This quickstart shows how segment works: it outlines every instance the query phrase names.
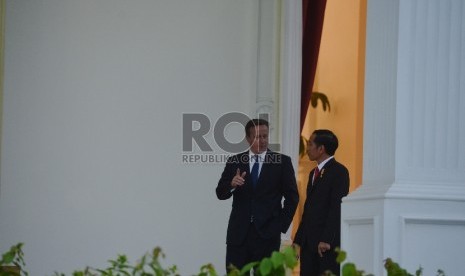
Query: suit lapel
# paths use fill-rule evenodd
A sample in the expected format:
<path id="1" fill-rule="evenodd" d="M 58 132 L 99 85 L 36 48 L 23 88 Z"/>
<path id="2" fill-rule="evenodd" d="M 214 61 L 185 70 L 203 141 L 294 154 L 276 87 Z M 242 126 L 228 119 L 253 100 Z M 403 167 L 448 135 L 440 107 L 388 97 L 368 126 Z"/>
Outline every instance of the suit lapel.
<path id="1" fill-rule="evenodd" d="M 240 163 L 240 169 L 241 173 L 246 172 L 245 179 L 245 183 L 244 187 L 245 189 L 253 191 L 253 186 L 251 174 L 251 170 L 249 162 L 249 151 L 242 153 L 241 157 L 240 155 L 240 160 L 239 165 Z"/>
<path id="2" fill-rule="evenodd" d="M 326 172 L 326 170 L 330 170 L 331 166 L 335 161 L 335 159 L 333 158 L 327 162 L 323 167 L 320 172 L 319 176 L 313 181 L 313 183 L 311 191 L 313 191 L 317 186 L 322 184 L 324 175 Z M 310 182 L 312 178 L 313 180 L 314 171 L 313 169 L 310 175 Z"/>

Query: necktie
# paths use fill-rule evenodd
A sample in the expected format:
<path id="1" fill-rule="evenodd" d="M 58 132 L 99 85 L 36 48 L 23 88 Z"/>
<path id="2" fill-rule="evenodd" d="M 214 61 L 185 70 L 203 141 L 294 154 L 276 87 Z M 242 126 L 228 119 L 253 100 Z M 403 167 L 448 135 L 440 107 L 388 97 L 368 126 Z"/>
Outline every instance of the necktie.
<path id="1" fill-rule="evenodd" d="M 252 168 L 251 173 L 253 185 L 254 189 L 255 188 L 257 184 L 259 175 L 259 164 L 258 155 L 254 155 L 253 157 L 255 160 L 255 162 Z"/>
<path id="2" fill-rule="evenodd" d="M 318 177 L 320 172 L 318 167 L 316 167 L 314 171 L 313 180 L 312 184 L 313 182 L 314 184 L 314 182 L 317 178 Z"/>

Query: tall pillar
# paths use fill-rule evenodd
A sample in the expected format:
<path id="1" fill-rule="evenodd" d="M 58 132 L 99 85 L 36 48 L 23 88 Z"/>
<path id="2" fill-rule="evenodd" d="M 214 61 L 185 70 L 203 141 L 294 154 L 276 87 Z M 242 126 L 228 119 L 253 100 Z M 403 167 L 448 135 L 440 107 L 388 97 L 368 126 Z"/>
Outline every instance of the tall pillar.
<path id="1" fill-rule="evenodd" d="M 279 141 L 280 124 L 279 123 L 279 95 L 280 89 L 279 85 L 280 71 L 280 60 L 281 12 L 280 0 L 257 0 L 259 13 L 258 16 L 258 28 L 257 37 L 258 41 L 257 54 L 257 87 L 255 111 L 255 117 L 261 114 L 267 114 L 270 125 L 270 141 L 275 142 Z M 280 152 L 281 148 L 271 148 Z"/>
<path id="2" fill-rule="evenodd" d="M 5 2 L 4 0 L 0 0 L 0 155 L 1 153 L 2 147 L 1 149 L 2 141 L 2 127 L 3 117 L 2 119 L 3 111 L 3 82 L 4 70 L 3 72 L 4 64 L 4 29 L 5 23 L 4 25 L 5 11 Z M 1 171 L 0 174 L 1 176 Z"/>
<path id="3" fill-rule="evenodd" d="M 268 114 L 270 122 L 270 142 L 277 143 L 279 148 L 270 148 L 290 156 L 296 173 L 299 161 L 300 116 L 302 41 L 302 0 L 259 0 L 257 3 L 258 7 L 257 56 L 258 61 L 257 74 L 257 85 L 255 114 Z M 291 244 L 291 234 L 292 224 L 288 232 L 281 236 L 283 246 Z"/>
<path id="4" fill-rule="evenodd" d="M 282 16 L 281 25 L 281 39 L 280 76 L 280 89 L 279 106 L 280 114 L 279 118 L 280 122 L 281 152 L 290 156 L 297 176 L 299 160 L 300 119 L 301 81 L 302 39 L 302 4 L 301 0 L 287 0 L 281 2 L 281 12 Z M 294 225 L 291 225 L 287 233 L 282 235 L 282 245 L 291 245 L 291 235 Z"/>
<path id="5" fill-rule="evenodd" d="M 348 258 L 364 270 L 379 275 L 384 275 L 383 260 L 389 257 L 413 274 L 421 265 L 424 275 L 435 275 L 436 269 L 443 269 L 447 275 L 465 275 L 465 267 L 462 263 L 465 242 L 465 0 L 368 0 L 365 89 L 363 175 L 362 185 L 342 201 L 342 249 L 348 252 Z"/>

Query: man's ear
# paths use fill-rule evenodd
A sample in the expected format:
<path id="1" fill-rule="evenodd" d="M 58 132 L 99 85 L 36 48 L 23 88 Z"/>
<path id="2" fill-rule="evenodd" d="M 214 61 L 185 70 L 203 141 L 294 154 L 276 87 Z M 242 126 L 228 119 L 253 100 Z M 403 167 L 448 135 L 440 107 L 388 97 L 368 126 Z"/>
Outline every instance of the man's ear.
<path id="1" fill-rule="evenodd" d="M 326 150 L 324 145 L 321 145 L 319 149 L 319 151 L 320 149 L 322 153 L 326 153 Z"/>

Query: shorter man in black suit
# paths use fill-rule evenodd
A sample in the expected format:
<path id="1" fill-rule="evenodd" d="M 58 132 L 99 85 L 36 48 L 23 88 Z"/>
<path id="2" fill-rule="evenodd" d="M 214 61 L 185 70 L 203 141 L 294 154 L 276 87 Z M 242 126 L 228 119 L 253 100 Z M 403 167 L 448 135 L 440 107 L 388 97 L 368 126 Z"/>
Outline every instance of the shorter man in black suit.
<path id="1" fill-rule="evenodd" d="M 300 252 L 300 275 L 305 276 L 318 276 L 329 270 L 338 276 L 340 273 L 340 267 L 336 260 L 337 253 L 335 252 L 335 248 L 340 246 L 341 208 L 342 198 L 348 194 L 349 188 L 349 174 L 347 168 L 334 159 L 335 152 L 338 147 L 338 140 L 335 134 L 328 130 L 315 130 L 308 141 L 307 148 L 307 153 L 310 159 L 317 162 L 318 166 L 311 171 L 307 188 L 307 196 L 301 222 L 295 236 L 294 243 Z"/>
<path id="2" fill-rule="evenodd" d="M 217 186 L 216 191 L 218 199 L 223 200 L 233 197 L 232 208 L 229 220 L 227 234 L 226 267 L 233 265 L 239 269 L 248 263 L 261 260 L 280 248 L 281 234 L 287 231 L 293 218 L 298 202 L 298 194 L 294 170 L 290 157 L 268 150 L 268 143 L 269 130 L 267 121 L 262 119 L 253 119 L 248 122 L 245 127 L 246 138 L 250 146 L 249 150 L 229 158 Z"/>

